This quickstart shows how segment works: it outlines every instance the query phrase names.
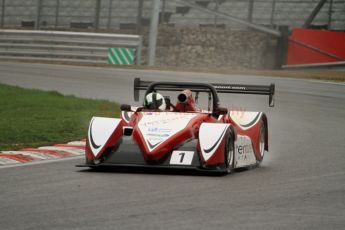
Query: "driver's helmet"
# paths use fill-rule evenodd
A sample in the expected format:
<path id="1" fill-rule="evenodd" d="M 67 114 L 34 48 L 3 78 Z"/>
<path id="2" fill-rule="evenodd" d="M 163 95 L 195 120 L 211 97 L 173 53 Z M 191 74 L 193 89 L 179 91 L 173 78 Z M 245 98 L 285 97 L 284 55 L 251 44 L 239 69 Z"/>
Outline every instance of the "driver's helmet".
<path id="1" fill-rule="evenodd" d="M 153 92 L 146 95 L 144 103 L 144 106 L 149 109 L 155 109 L 164 110 L 166 109 L 166 105 L 164 97 L 160 94 L 155 92 Z"/>

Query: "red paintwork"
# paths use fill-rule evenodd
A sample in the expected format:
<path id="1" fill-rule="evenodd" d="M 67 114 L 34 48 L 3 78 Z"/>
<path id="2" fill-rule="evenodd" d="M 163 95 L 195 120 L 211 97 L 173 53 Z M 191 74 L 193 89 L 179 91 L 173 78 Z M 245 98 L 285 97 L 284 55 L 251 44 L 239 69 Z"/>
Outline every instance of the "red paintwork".
<path id="1" fill-rule="evenodd" d="M 196 106 L 195 102 L 192 95 L 192 91 L 188 89 L 186 89 L 182 91 L 181 94 L 185 94 L 187 98 L 187 102 L 185 103 L 177 102 L 176 105 L 176 111 L 181 112 L 187 112 L 200 111 Z"/>
<path id="2" fill-rule="evenodd" d="M 161 159 L 166 153 L 171 151 L 177 146 L 181 144 L 187 140 L 197 137 L 198 130 L 202 121 L 211 122 L 216 120 L 206 114 L 200 114 L 191 120 L 186 127 L 186 128 L 172 136 L 158 147 L 151 151 L 147 147 L 144 139 L 138 128 L 134 124 L 133 139 L 137 143 L 143 154 L 145 159 L 149 160 L 154 161 Z M 132 116 L 134 120 L 138 123 L 142 117 L 142 113 L 137 113 Z"/>
<path id="3" fill-rule="evenodd" d="M 304 29 L 300 28 L 297 28 L 292 31 L 290 38 L 304 43 L 342 58 L 345 59 L 345 32 L 339 32 L 323 30 Z M 289 41 L 287 60 L 287 65 L 302 64 L 324 63 L 331 62 L 338 62 L 339 60 L 325 55 L 310 49 L 304 47 Z"/>
<path id="4" fill-rule="evenodd" d="M 172 136 L 158 147 L 151 151 L 149 150 L 141 133 L 137 125 L 140 120 L 143 116 L 142 112 L 137 112 L 132 115 L 129 123 L 122 121 L 111 136 L 96 158 L 100 158 L 106 149 L 114 145 L 119 141 L 123 134 L 122 129 L 124 125 L 133 126 L 133 131 L 132 138 L 139 147 L 145 159 L 151 161 L 157 161 L 163 158 L 166 154 L 170 152 L 177 146 L 190 139 L 198 139 L 199 126 L 204 122 L 213 123 L 227 123 L 231 124 L 231 127 L 235 134 L 235 141 L 237 135 L 247 135 L 252 141 L 254 150 L 257 160 L 261 160 L 259 148 L 259 132 L 261 125 L 266 121 L 266 117 L 263 113 L 262 118 L 262 122 L 259 122 L 249 129 L 245 130 L 241 129 L 228 115 L 224 115 L 219 121 L 209 114 L 201 113 L 191 120 L 188 124 L 185 129 Z M 224 138 L 216 151 L 209 160 L 205 162 L 200 151 L 200 144 L 198 143 L 197 149 L 200 157 L 205 165 L 215 165 L 224 163 L 225 159 L 224 155 L 225 143 L 225 138 Z M 92 160 L 95 158 L 90 149 L 89 142 L 87 142 L 85 149 L 87 159 Z M 268 150 L 268 143 L 265 143 L 266 150 Z M 267 139 L 267 132 L 266 134 L 266 141 Z"/>

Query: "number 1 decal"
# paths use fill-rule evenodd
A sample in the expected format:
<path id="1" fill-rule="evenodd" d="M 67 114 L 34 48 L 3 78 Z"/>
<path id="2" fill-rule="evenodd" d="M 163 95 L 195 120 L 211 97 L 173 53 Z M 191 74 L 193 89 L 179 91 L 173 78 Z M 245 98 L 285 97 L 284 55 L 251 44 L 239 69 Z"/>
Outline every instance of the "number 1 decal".
<path id="1" fill-rule="evenodd" d="M 193 160 L 194 152 L 192 151 L 173 151 L 173 152 L 170 159 L 170 164 L 173 165 L 191 165 Z"/>
<path id="2" fill-rule="evenodd" d="M 181 156 L 180 163 L 183 163 L 183 161 L 185 154 L 186 153 L 182 152 L 179 154 Z"/>

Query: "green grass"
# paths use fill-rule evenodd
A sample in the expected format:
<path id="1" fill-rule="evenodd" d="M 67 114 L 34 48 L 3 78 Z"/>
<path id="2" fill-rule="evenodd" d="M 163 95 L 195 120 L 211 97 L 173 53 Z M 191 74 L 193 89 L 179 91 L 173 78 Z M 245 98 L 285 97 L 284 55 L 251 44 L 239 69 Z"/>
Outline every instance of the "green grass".
<path id="1" fill-rule="evenodd" d="M 86 138 L 87 130 L 90 119 L 94 116 L 119 117 L 119 105 L 115 103 L 103 100 L 99 100 L 83 99 L 72 96 L 64 96 L 57 92 L 47 92 L 36 90 L 31 90 L 10 86 L 0 84 L 0 150 L 15 150 L 26 147 L 35 147 L 60 143 L 65 143 L 69 141 L 78 140 Z"/>

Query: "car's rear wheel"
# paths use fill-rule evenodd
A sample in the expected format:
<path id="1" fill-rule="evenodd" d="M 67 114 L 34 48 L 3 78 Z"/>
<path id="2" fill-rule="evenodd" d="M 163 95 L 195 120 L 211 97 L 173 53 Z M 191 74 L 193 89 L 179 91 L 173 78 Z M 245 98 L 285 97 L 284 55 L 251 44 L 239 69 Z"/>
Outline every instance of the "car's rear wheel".
<path id="1" fill-rule="evenodd" d="M 227 134 L 226 144 L 225 147 L 225 152 L 224 150 L 225 157 L 224 155 L 226 169 L 227 173 L 230 173 L 234 168 L 234 142 L 232 133 L 229 131 Z"/>
<path id="2" fill-rule="evenodd" d="M 264 157 L 265 151 L 266 134 L 266 128 L 264 124 L 262 124 L 260 129 L 259 138 L 259 148 L 260 158 L 258 162 L 259 163 L 261 163 Z"/>

